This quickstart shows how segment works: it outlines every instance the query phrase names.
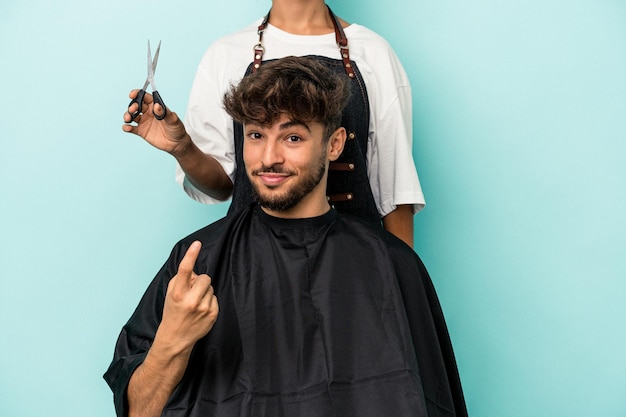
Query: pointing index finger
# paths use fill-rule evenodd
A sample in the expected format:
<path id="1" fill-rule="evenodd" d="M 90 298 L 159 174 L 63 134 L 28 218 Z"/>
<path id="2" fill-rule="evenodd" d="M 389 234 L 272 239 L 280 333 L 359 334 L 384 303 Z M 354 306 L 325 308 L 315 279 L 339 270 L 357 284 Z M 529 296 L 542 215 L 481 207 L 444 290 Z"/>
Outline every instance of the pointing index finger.
<path id="1" fill-rule="evenodd" d="M 200 251 L 202 245 L 200 241 L 194 241 L 189 247 L 186 252 L 179 264 L 178 275 L 184 276 L 186 281 L 191 285 L 191 278 L 193 275 L 193 270 Z"/>

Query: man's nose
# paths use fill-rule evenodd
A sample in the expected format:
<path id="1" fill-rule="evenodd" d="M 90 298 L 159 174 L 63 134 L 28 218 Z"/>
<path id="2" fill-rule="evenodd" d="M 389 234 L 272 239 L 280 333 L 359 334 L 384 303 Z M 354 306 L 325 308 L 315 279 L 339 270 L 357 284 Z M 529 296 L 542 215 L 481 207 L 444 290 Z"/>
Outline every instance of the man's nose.
<path id="1" fill-rule="evenodd" d="M 263 165 L 268 166 L 272 166 L 278 164 L 282 164 L 284 161 L 281 147 L 280 142 L 276 140 L 270 139 L 265 142 L 265 146 L 263 150 L 262 159 Z"/>

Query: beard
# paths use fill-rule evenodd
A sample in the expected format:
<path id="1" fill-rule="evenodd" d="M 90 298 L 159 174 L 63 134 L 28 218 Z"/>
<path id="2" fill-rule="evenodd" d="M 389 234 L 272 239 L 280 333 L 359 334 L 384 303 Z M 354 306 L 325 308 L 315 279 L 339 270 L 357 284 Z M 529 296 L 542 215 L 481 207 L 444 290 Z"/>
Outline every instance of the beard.
<path id="1" fill-rule="evenodd" d="M 321 155 L 316 164 L 308 171 L 295 181 L 297 182 L 289 188 L 281 193 L 268 192 L 264 193 L 260 191 L 258 186 L 251 180 L 252 187 L 255 200 L 263 207 L 270 210 L 282 212 L 290 209 L 294 207 L 320 183 L 324 176 L 326 169 L 326 160 L 325 155 Z M 282 173 L 287 172 L 279 165 L 268 167 L 263 166 L 259 169 L 252 171 L 252 177 L 260 172 L 269 172 Z"/>

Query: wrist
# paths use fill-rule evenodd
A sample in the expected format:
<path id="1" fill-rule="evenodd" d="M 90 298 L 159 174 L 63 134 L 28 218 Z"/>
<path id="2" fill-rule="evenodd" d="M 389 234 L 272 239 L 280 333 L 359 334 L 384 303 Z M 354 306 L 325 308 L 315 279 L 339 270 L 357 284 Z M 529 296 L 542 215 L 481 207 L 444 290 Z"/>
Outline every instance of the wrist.
<path id="1" fill-rule="evenodd" d="M 172 335 L 167 335 L 160 327 L 156 334 L 149 353 L 157 360 L 164 365 L 170 364 L 180 359 L 186 360 L 190 355 L 195 343 Z"/>
<path id="2" fill-rule="evenodd" d="M 184 138 L 178 142 L 178 144 L 174 147 L 170 153 L 176 159 L 180 162 L 185 160 L 191 158 L 195 152 L 199 150 L 192 140 L 188 134 L 185 134 Z"/>

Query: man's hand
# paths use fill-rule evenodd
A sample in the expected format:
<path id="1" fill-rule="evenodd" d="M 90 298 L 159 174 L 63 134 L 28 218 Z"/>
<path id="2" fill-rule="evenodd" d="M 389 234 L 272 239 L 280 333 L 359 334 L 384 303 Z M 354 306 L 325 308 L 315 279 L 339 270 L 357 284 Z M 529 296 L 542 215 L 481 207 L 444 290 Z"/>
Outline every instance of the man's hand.
<path id="1" fill-rule="evenodd" d="M 202 244 L 196 240 L 189 248 L 180 263 L 178 272 L 169 283 L 166 296 L 162 321 L 158 329 L 153 343 L 144 361 L 134 372 L 130 379 L 127 391 L 129 411 L 129 417 L 157 417 L 161 415 L 164 407 L 176 386 L 183 377 L 193 347 L 197 341 L 208 333 L 217 319 L 219 308 L 211 283 L 211 278 L 207 274 L 198 275 L 192 272 Z"/>
<path id="2" fill-rule="evenodd" d="M 152 94 L 146 93 L 144 97 L 141 110 L 138 103 L 133 103 L 124 114 L 123 119 L 124 120 L 123 131 L 135 134 L 143 138 L 150 144 L 159 149 L 167 152 L 175 156 L 184 152 L 191 143 L 191 139 L 187 133 L 183 124 L 176 114 L 168 108 L 166 116 L 163 120 L 156 120 L 155 113 L 162 116 L 164 109 L 158 104 L 155 105 Z M 139 90 L 132 90 L 128 96 L 132 99 L 136 99 Z M 138 110 L 140 110 L 140 114 L 133 119 L 130 115 Z"/>
<path id="3" fill-rule="evenodd" d="M 207 274 L 196 275 L 193 270 L 202 244 L 196 240 L 188 249 L 180 263 L 178 273 L 169 281 L 164 307 L 163 317 L 157 333 L 158 342 L 164 342 L 174 349 L 175 354 L 183 350 L 190 349 L 198 340 L 206 335 L 213 326 L 217 318 L 219 310 L 218 302 L 211 284 L 211 279 Z"/>

